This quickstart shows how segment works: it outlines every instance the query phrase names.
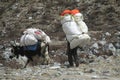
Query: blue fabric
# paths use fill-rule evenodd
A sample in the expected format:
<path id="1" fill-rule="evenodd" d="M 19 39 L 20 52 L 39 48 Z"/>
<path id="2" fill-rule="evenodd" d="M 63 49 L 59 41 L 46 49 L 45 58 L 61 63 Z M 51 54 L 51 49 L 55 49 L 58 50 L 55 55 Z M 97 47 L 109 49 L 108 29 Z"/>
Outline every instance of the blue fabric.
<path id="1" fill-rule="evenodd" d="M 24 50 L 28 50 L 35 51 L 37 49 L 38 43 L 37 44 L 26 46 L 24 46 Z"/>

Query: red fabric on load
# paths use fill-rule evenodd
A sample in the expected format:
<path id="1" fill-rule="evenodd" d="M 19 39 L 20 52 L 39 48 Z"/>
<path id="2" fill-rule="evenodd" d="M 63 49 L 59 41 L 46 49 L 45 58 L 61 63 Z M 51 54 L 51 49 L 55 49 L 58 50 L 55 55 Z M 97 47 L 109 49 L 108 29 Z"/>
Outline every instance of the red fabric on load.
<path id="1" fill-rule="evenodd" d="M 36 31 L 33 33 L 37 34 L 41 34 L 41 32 L 40 31 Z"/>
<path id="2" fill-rule="evenodd" d="M 61 16 L 64 16 L 66 14 L 71 14 L 71 11 L 67 9 L 68 10 L 64 10 L 61 14 Z"/>
<path id="3" fill-rule="evenodd" d="M 79 13 L 81 12 L 77 9 L 73 9 L 72 11 L 71 9 L 71 14 L 74 15 L 77 13 Z"/>

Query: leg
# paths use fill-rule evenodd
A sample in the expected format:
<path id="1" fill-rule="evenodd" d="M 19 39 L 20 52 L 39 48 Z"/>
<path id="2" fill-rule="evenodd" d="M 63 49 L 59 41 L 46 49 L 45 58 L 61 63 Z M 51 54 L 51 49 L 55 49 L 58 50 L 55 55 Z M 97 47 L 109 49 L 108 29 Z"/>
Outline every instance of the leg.
<path id="1" fill-rule="evenodd" d="M 67 42 L 67 51 L 68 59 L 70 66 L 73 66 L 73 62 L 72 51 L 70 48 L 70 44 L 71 43 Z"/>
<path id="2" fill-rule="evenodd" d="M 49 50 L 49 45 L 45 43 L 44 42 L 44 46 L 42 46 L 41 50 L 41 54 L 43 54 L 44 58 L 44 64 L 48 64 L 47 65 L 50 63 Z"/>
<path id="3" fill-rule="evenodd" d="M 41 49 L 42 51 L 41 46 L 41 41 L 38 41 L 37 49 L 37 53 L 40 58 L 40 56 L 44 57 L 43 54 L 40 53 L 42 52 Z"/>
<path id="4" fill-rule="evenodd" d="M 26 68 L 26 67 L 30 61 L 29 59 L 28 59 L 24 67 L 22 68 Z"/>
<path id="5" fill-rule="evenodd" d="M 45 58 L 44 62 L 45 64 L 49 64 L 50 62 L 50 57 L 49 56 L 48 45 L 45 49 Z"/>
<path id="6" fill-rule="evenodd" d="M 78 47 L 77 46 L 74 50 L 73 55 L 75 62 L 77 68 L 79 65 L 79 60 L 77 52 Z"/>
<path id="7" fill-rule="evenodd" d="M 25 69 L 26 67 L 30 61 L 33 61 L 32 57 L 27 57 L 28 59 L 24 67 Z"/>

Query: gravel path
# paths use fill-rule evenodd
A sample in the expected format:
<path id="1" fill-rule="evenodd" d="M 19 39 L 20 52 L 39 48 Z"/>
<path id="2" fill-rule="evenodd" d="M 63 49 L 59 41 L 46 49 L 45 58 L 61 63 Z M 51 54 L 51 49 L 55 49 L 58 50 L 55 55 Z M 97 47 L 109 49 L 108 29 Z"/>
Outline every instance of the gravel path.
<path id="1" fill-rule="evenodd" d="M 29 66 L 26 68 L 22 69 L 18 68 L 20 69 L 12 69 L 8 67 L 6 67 L 1 64 L 0 65 L 0 80 L 120 80 L 120 56 L 119 56 L 115 58 L 113 56 L 106 59 L 97 61 L 97 58 L 95 62 L 87 64 L 80 64 L 80 65 L 77 69 L 76 67 L 68 68 L 65 66 L 61 66 L 58 62 L 58 65 L 43 65 Z"/>

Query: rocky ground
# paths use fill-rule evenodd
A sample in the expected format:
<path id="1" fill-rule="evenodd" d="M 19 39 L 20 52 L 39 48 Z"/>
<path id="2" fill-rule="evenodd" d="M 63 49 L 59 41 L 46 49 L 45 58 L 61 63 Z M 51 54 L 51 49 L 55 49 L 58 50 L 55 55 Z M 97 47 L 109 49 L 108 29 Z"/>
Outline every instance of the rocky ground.
<path id="1" fill-rule="evenodd" d="M 28 66 L 27 68 L 21 69 L 19 66 L 17 70 L 16 68 L 18 67 L 14 66 L 17 64 L 11 62 L 13 68 L 7 67 L 3 64 L 1 62 L 0 67 L 0 79 L 3 80 L 119 80 L 120 78 L 120 56 L 114 57 L 116 56 L 112 56 L 105 59 L 102 57 L 98 57 L 94 59 L 94 62 L 86 64 L 85 63 L 81 63 L 79 67 L 67 68 L 66 65 L 68 63 L 64 63 L 64 65 L 62 65 L 59 63 L 57 63 L 57 62 L 51 65 L 44 65 Z M 8 62 L 10 62 L 9 60 Z"/>
<path id="2" fill-rule="evenodd" d="M 89 0 L 44 0 L 22 0 L 18 1 L 14 0 L 0 0 L 0 80 L 120 80 L 120 19 L 120 1 L 118 0 Z M 53 61 L 51 64 L 47 65 L 42 65 L 40 64 L 40 60 L 36 60 L 28 65 L 27 68 L 21 69 L 24 63 L 24 59 L 15 59 L 11 60 L 8 58 L 10 53 L 10 41 L 16 40 L 18 43 L 21 36 L 21 34 L 25 29 L 30 27 L 34 27 L 39 28 L 45 31 L 50 37 L 52 41 L 50 45 L 50 57 L 51 57 Z M 80 59 L 80 65 L 79 67 L 67 68 L 68 61 L 67 63 L 66 46 L 65 35 L 62 30 L 59 17 L 59 14 L 66 8 L 72 9 L 76 8 L 80 9 L 81 13 L 83 13 L 85 20 L 85 21 L 89 28 L 89 34 L 92 38 L 91 43 L 84 48 L 84 51 L 78 51 Z M 87 57 L 83 56 L 83 54 L 89 54 L 89 56 Z"/>

